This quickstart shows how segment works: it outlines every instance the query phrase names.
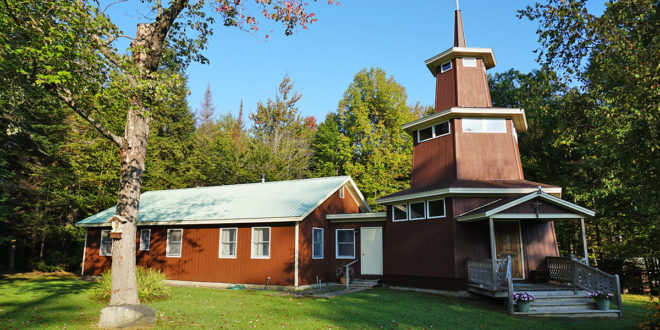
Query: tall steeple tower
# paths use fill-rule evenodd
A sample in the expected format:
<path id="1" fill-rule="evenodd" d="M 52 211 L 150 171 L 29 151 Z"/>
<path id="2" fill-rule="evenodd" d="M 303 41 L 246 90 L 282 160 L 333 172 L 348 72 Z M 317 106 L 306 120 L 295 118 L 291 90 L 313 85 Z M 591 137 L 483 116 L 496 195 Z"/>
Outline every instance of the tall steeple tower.
<path id="1" fill-rule="evenodd" d="M 492 107 L 486 71 L 496 65 L 492 49 L 484 48 L 467 48 L 461 12 L 458 7 L 454 14 L 454 24 L 453 47 L 425 61 L 429 70 L 436 78 L 436 92 L 435 111 L 439 112 L 452 107 Z"/>
<path id="2" fill-rule="evenodd" d="M 454 16 L 453 47 L 425 61 L 426 66 L 435 78 L 436 84 L 435 113 L 402 126 L 413 137 L 414 141 L 411 186 L 416 187 L 463 180 L 477 181 L 508 180 L 524 180 L 517 141 L 517 132 L 526 130 L 527 126 L 523 109 L 493 108 L 488 83 L 486 70 L 492 68 L 496 64 L 492 49 L 467 47 L 465 37 L 461 12 L 457 7 Z"/>

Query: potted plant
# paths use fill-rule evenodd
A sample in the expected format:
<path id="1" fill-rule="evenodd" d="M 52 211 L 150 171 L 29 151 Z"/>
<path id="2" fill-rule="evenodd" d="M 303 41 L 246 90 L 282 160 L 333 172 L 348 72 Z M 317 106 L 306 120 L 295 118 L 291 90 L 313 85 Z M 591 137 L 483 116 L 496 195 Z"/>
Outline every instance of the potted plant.
<path id="1" fill-rule="evenodd" d="M 336 268 L 336 272 L 335 273 L 340 283 L 345 284 L 346 282 L 346 263 L 344 263 Z M 353 265 L 349 266 L 349 279 L 353 279 L 355 275 L 355 272 L 353 266 L 351 266 Z"/>
<path id="2" fill-rule="evenodd" d="M 613 294 L 611 293 L 598 290 L 598 291 L 591 293 L 591 297 L 596 303 L 598 310 L 609 310 L 610 304 L 610 300 L 613 296 Z"/>
<path id="3" fill-rule="evenodd" d="M 527 292 L 521 292 L 519 293 L 515 293 L 513 294 L 513 298 L 518 308 L 519 313 L 520 312 L 528 312 L 531 304 L 535 299 L 535 297 Z"/>

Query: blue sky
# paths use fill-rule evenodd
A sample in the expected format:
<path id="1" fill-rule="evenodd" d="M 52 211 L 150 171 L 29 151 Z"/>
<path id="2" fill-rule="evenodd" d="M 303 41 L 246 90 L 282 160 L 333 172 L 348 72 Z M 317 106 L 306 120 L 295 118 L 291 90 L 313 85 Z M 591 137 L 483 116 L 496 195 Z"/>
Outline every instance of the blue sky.
<path id="1" fill-rule="evenodd" d="M 409 104 L 420 102 L 425 105 L 434 105 L 434 78 L 425 66 L 423 61 L 452 46 L 454 0 L 419 1 L 363 0 L 345 0 L 338 6 L 329 6 L 322 0 L 310 3 L 310 11 L 316 13 L 318 20 L 306 30 L 300 29 L 291 36 L 284 36 L 282 29 L 276 29 L 265 42 L 262 34 L 256 36 L 217 24 L 208 49 L 203 53 L 211 60 L 209 65 L 194 63 L 187 70 L 191 92 L 187 100 L 193 110 L 198 108 L 208 83 L 212 91 L 217 114 L 229 112 L 236 114 L 242 98 L 246 113 L 253 112 L 258 101 L 264 101 L 274 96 L 278 84 L 286 73 L 295 83 L 295 89 L 303 95 L 298 107 L 303 115 L 316 117 L 321 122 L 327 113 L 336 110 L 339 100 L 357 72 L 363 68 L 381 67 L 407 90 Z M 462 0 L 460 4 L 468 47 L 484 47 L 493 49 L 498 65 L 488 73 L 502 72 L 512 68 L 525 72 L 538 68 L 534 51 L 537 47 L 536 23 L 518 19 L 515 12 L 532 4 L 532 1 L 512 0 L 501 1 L 475 0 Z M 109 12 L 114 22 L 129 35 L 135 35 L 135 23 L 143 20 L 139 3 L 128 2 L 113 5 Z M 600 14 L 604 8 L 604 1 L 589 1 L 590 11 Z M 262 31 L 268 30 L 272 27 L 262 27 Z"/>

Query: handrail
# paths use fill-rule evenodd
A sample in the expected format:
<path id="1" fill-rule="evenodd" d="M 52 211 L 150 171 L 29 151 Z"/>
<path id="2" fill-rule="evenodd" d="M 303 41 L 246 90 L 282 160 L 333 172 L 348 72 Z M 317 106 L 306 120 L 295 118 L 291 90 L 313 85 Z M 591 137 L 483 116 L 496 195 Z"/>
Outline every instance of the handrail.
<path id="1" fill-rule="evenodd" d="M 493 264 L 490 259 L 480 260 L 468 259 L 467 261 L 468 275 L 468 281 L 478 284 L 482 287 L 487 287 L 493 290 L 495 290 L 502 285 L 506 285 L 507 267 L 507 259 L 495 259 L 495 269 L 493 269 Z"/>
<path id="2" fill-rule="evenodd" d="M 361 259 L 357 259 L 353 261 L 352 262 L 345 265 L 346 289 L 349 289 L 350 277 L 349 267 L 354 264 L 358 262 Z"/>
<path id="3" fill-rule="evenodd" d="M 623 310 L 619 276 L 610 274 L 598 269 L 585 264 L 573 258 L 551 257 L 546 258 L 549 279 L 564 282 L 571 283 L 577 287 L 592 292 L 600 291 L 612 293 L 614 298 L 618 305 L 620 315 L 623 315 L 622 308 Z"/>

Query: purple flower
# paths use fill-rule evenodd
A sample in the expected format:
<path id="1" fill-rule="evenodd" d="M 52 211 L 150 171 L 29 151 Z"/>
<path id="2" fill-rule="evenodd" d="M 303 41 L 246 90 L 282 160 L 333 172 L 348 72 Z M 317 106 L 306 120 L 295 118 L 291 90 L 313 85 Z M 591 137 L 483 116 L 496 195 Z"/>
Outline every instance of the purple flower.
<path id="1" fill-rule="evenodd" d="M 514 293 L 513 296 L 514 301 L 519 302 L 530 302 L 535 300 L 535 297 L 527 292 L 516 292 L 518 293 Z"/>
<path id="2" fill-rule="evenodd" d="M 614 294 L 600 290 L 597 291 L 590 294 L 591 298 L 595 300 L 608 300 L 612 298 Z"/>

